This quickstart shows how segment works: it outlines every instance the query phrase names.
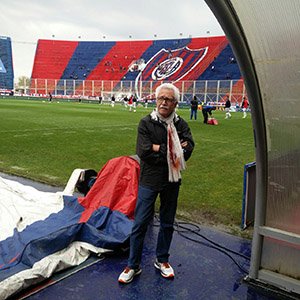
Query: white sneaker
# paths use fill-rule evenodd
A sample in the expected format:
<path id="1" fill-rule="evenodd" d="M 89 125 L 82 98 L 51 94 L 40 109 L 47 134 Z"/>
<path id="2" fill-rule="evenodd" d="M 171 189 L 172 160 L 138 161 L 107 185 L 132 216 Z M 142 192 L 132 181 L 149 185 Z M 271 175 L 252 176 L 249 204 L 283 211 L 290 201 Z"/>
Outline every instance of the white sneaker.
<path id="1" fill-rule="evenodd" d="M 162 276 L 166 278 L 174 278 L 175 274 L 174 275 L 174 271 L 170 264 L 167 262 L 161 263 L 156 259 L 154 263 L 155 268 L 159 269 L 161 273 Z"/>
<path id="2" fill-rule="evenodd" d="M 142 271 L 142 269 L 131 269 L 128 267 L 126 267 L 122 273 L 120 275 L 118 279 L 119 282 L 122 283 L 130 283 L 133 279 L 135 276 L 139 275 Z"/>

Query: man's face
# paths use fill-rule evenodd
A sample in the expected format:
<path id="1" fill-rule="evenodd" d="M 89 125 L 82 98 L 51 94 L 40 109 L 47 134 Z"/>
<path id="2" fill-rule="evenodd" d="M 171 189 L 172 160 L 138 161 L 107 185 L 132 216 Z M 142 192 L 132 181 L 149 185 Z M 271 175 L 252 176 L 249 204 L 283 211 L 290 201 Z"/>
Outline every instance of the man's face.
<path id="1" fill-rule="evenodd" d="M 162 88 L 160 91 L 156 100 L 156 106 L 159 113 L 161 115 L 165 118 L 166 118 L 175 110 L 177 103 L 175 99 L 173 90 L 167 89 Z"/>

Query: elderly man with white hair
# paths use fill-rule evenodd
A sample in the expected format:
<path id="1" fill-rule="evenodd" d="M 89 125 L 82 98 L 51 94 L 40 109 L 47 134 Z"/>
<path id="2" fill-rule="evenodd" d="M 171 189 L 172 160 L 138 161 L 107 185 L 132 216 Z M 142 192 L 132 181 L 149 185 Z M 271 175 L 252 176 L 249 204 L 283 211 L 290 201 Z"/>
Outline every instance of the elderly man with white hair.
<path id="1" fill-rule="evenodd" d="M 135 276 L 140 274 L 142 270 L 140 266 L 144 240 L 148 225 L 153 217 L 156 198 L 160 194 L 160 207 L 159 211 L 160 223 L 160 227 L 158 235 L 156 251 L 156 258 L 154 264 L 164 278 L 174 278 L 174 271 L 169 262 L 169 251 L 174 230 L 173 226 L 176 214 L 178 194 L 181 183 L 181 171 L 186 168 L 185 161 L 189 159 L 194 148 L 194 143 L 190 129 L 188 125 L 181 117 L 176 114 L 175 110 L 180 98 L 180 93 L 177 87 L 169 83 L 165 83 L 156 88 L 156 108 L 153 112 L 142 119 L 139 124 L 136 150 L 141 162 L 138 196 L 135 212 L 135 217 L 130 240 L 130 251 L 127 266 L 120 275 L 118 281 L 121 283 L 128 283 L 132 281 Z"/>

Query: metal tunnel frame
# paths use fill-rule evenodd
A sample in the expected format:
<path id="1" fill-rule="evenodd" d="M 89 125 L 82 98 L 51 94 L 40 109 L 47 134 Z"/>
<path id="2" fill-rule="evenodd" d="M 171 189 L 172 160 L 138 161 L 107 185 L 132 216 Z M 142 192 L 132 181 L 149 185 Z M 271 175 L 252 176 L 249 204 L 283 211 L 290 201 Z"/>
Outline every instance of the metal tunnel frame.
<path id="1" fill-rule="evenodd" d="M 237 6 L 241 9 L 247 9 L 246 4 L 247 0 L 232 1 L 228 0 L 205 0 L 208 5 L 218 20 L 231 44 L 244 78 L 248 96 L 250 101 L 251 107 L 256 153 L 256 183 L 256 199 L 255 222 L 252 244 L 251 264 L 248 279 L 253 283 L 270 285 L 289 293 L 293 293 L 300 294 L 299 270 L 295 267 L 297 273 L 296 278 L 277 272 L 266 269 L 262 264 L 262 260 L 265 238 L 269 238 L 293 245 L 295 249 L 299 249 L 300 241 L 299 228 L 296 229 L 296 233 L 289 232 L 266 226 L 266 221 L 268 194 L 268 146 L 266 122 L 263 97 L 258 74 L 255 68 L 255 61 L 250 49 L 243 25 L 235 8 Z M 282 0 L 282 4 L 276 4 L 284 6 L 286 2 Z M 254 6 L 258 2 L 250 3 Z M 299 149 L 295 151 L 297 157 Z M 264 38 L 259 36 L 256 38 Z M 294 5 L 298 8 L 297 4 Z"/>

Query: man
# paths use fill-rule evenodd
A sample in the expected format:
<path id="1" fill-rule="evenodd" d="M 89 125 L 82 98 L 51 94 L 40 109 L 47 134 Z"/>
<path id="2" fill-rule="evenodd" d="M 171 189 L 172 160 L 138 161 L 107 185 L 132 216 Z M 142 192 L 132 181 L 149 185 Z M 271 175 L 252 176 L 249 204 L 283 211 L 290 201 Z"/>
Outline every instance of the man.
<path id="1" fill-rule="evenodd" d="M 133 105 L 133 111 L 136 112 L 137 103 L 137 99 L 136 96 L 133 95 L 133 100 L 132 98 L 133 103 L 132 107 Z"/>
<path id="2" fill-rule="evenodd" d="M 125 97 L 123 99 L 124 104 L 125 108 L 127 108 L 129 99 L 128 98 L 126 94 Z"/>
<path id="3" fill-rule="evenodd" d="M 204 120 L 203 123 L 206 124 L 207 124 L 208 120 L 208 113 L 211 117 L 212 115 L 212 111 L 217 109 L 216 108 L 215 106 L 207 105 L 208 106 L 203 106 L 202 108 L 202 112 Z"/>
<path id="4" fill-rule="evenodd" d="M 198 104 L 198 100 L 196 96 L 196 94 L 193 98 L 193 100 L 191 102 L 191 109 L 190 120 L 194 119 L 193 118 L 193 116 L 195 120 L 197 120 L 197 116 Z"/>
<path id="5" fill-rule="evenodd" d="M 112 95 L 111 100 L 111 106 L 114 107 L 115 105 L 115 97 L 116 96 Z"/>
<path id="6" fill-rule="evenodd" d="M 148 100 L 149 99 L 145 98 L 144 103 L 144 107 L 147 108 L 148 108 Z"/>
<path id="7" fill-rule="evenodd" d="M 226 119 L 231 118 L 230 110 L 231 104 L 231 102 L 228 96 L 226 96 L 225 108 L 226 114 L 225 120 Z"/>
<path id="8" fill-rule="evenodd" d="M 243 97 L 242 108 L 243 114 L 243 118 L 246 118 L 247 116 L 247 110 L 249 106 L 249 103 L 247 98 L 245 97 Z"/>
<path id="9" fill-rule="evenodd" d="M 174 271 L 169 262 L 169 251 L 173 233 L 173 227 L 177 206 L 177 202 L 181 180 L 181 170 L 185 170 L 185 161 L 191 156 L 194 146 L 194 142 L 189 128 L 186 122 L 174 112 L 180 97 L 179 90 L 173 85 L 168 82 L 159 86 L 156 90 L 156 109 L 141 120 L 138 127 L 137 148 L 137 153 L 141 160 L 140 165 L 141 166 L 138 197 L 135 212 L 135 218 L 130 239 L 130 252 L 127 266 L 118 279 L 120 283 L 127 283 L 131 282 L 133 278 L 141 273 L 140 265 L 144 240 L 148 225 L 153 217 L 155 201 L 158 194 L 160 195 L 160 227 L 157 242 L 155 268 L 159 269 L 163 277 L 170 278 L 174 278 Z"/>
<path id="10" fill-rule="evenodd" d="M 128 102 L 129 110 L 130 111 L 132 111 L 133 101 L 133 97 L 135 96 L 131 95 Z"/>

